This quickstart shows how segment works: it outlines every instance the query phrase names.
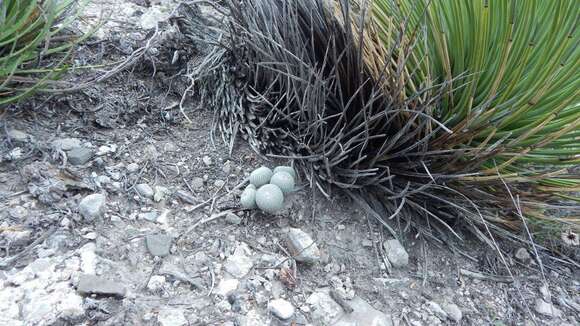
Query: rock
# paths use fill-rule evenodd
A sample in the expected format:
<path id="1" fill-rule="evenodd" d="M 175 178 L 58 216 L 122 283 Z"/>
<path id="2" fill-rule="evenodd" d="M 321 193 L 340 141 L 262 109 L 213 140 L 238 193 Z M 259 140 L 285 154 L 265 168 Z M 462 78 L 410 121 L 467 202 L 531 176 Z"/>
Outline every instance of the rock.
<path id="1" fill-rule="evenodd" d="M 106 209 L 106 199 L 105 195 L 101 194 L 92 194 L 83 198 L 79 204 L 79 212 L 82 217 L 87 221 L 91 221 L 97 218 L 103 217 Z"/>
<path id="2" fill-rule="evenodd" d="M 152 222 L 156 222 L 158 218 L 158 213 L 155 211 L 150 211 L 152 212 L 148 212 L 140 213 L 138 215 L 139 219 L 143 219 Z"/>
<path id="3" fill-rule="evenodd" d="M 139 169 L 139 165 L 136 163 L 131 163 L 126 166 L 126 168 L 128 173 L 134 173 L 138 171 Z"/>
<path id="4" fill-rule="evenodd" d="M 391 316 L 377 310 L 361 298 L 356 296 L 354 299 L 347 302 L 353 310 L 353 312 L 349 314 L 345 314 L 338 322 L 331 326 L 356 326 L 360 325 L 379 326 L 392 326 L 393 324 Z"/>
<path id="5" fill-rule="evenodd" d="M 286 234 L 286 243 L 290 252 L 294 257 L 296 261 L 307 263 L 315 263 L 319 261 L 321 257 L 319 249 L 317 245 L 308 234 L 301 230 L 296 228 L 290 228 Z"/>
<path id="6" fill-rule="evenodd" d="M 333 325 L 340 317 L 343 313 L 341 306 L 332 299 L 328 293 L 324 292 L 315 292 L 305 301 L 310 307 L 311 317 L 314 324 L 319 325 Z"/>
<path id="7" fill-rule="evenodd" d="M 93 242 L 89 242 L 82 247 L 78 250 L 81 261 L 80 264 L 81 270 L 86 274 L 91 274 L 91 275 L 96 273 L 97 258 L 96 251 L 96 244 Z"/>
<path id="8" fill-rule="evenodd" d="M 514 255 L 517 261 L 526 264 L 531 261 L 531 256 L 526 248 L 520 248 L 518 249 L 517 249 Z"/>
<path id="9" fill-rule="evenodd" d="M 230 256 L 229 256 L 224 265 L 225 270 L 231 275 L 236 278 L 241 278 L 248 274 L 252 267 L 253 267 L 253 263 L 251 259 L 241 252 L 237 252 Z"/>
<path id="10" fill-rule="evenodd" d="M 387 257 L 390 263 L 395 267 L 404 267 L 408 265 L 408 254 L 405 249 L 400 243 L 397 239 L 392 239 L 390 240 L 386 240 L 383 244 L 384 249 Z"/>
<path id="11" fill-rule="evenodd" d="M 289 319 L 290 318 L 294 315 L 295 309 L 291 303 L 283 299 L 277 299 L 270 301 L 268 305 L 268 310 L 275 316 L 283 320 Z"/>
<path id="12" fill-rule="evenodd" d="M 443 321 L 445 321 L 447 318 L 448 317 L 446 312 L 443 310 L 439 304 L 433 301 L 430 301 L 426 303 L 430 311 L 438 318 Z"/>
<path id="13" fill-rule="evenodd" d="M 164 257 L 169 255 L 172 242 L 172 237 L 168 235 L 162 234 L 151 234 L 146 236 L 146 246 L 149 252 L 154 256 Z"/>
<path id="14" fill-rule="evenodd" d="M 216 289 L 215 293 L 224 297 L 226 297 L 237 290 L 239 286 L 240 282 L 236 279 L 225 279 L 220 282 Z"/>
<path id="15" fill-rule="evenodd" d="M 122 283 L 109 280 L 105 278 L 93 275 L 83 274 L 79 276 L 79 282 L 77 288 L 78 292 L 83 295 L 90 295 L 94 294 L 102 296 L 110 296 L 122 298 L 126 295 L 126 290 Z"/>
<path id="16" fill-rule="evenodd" d="M 256 310 L 251 310 L 245 315 L 247 316 L 244 316 L 239 324 L 242 326 L 266 326 L 270 325 L 270 322 Z"/>
<path id="17" fill-rule="evenodd" d="M 212 160 L 211 157 L 210 157 L 206 155 L 202 159 L 203 163 L 207 166 L 210 166 L 212 164 Z"/>
<path id="18" fill-rule="evenodd" d="M 193 190 L 197 191 L 201 191 L 204 187 L 204 179 L 200 177 L 196 177 L 192 179 L 191 186 Z"/>
<path id="19" fill-rule="evenodd" d="M 24 143 L 28 141 L 30 137 L 28 134 L 22 131 L 14 129 L 11 129 L 7 131 L 7 137 L 12 141 L 18 143 Z"/>
<path id="20" fill-rule="evenodd" d="M 349 300 L 353 299 L 355 296 L 355 292 L 352 281 L 347 275 L 342 277 L 335 275 L 331 277 L 329 282 L 334 290 L 342 299 Z"/>
<path id="21" fill-rule="evenodd" d="M 558 317 L 562 316 L 562 311 L 555 307 L 550 303 L 545 302 L 542 298 L 537 298 L 535 302 L 535 304 L 534 308 L 536 312 L 545 316 L 552 317 Z"/>
<path id="22" fill-rule="evenodd" d="M 158 323 L 162 326 L 183 326 L 188 325 L 188 321 L 185 317 L 183 310 L 178 308 L 164 308 L 159 311 L 157 318 Z"/>
<path id="23" fill-rule="evenodd" d="M 2 234 L 2 238 L 6 241 L 12 246 L 24 246 L 30 243 L 32 239 L 32 231 L 30 230 L 11 230 L 9 229 L 1 233 Z"/>
<path id="24" fill-rule="evenodd" d="M 74 165 L 81 165 L 85 164 L 90 161 L 94 154 L 92 150 L 92 149 L 84 147 L 76 147 L 67 152 L 67 156 L 68 162 L 69 162 Z"/>
<path id="25" fill-rule="evenodd" d="M 232 169 L 232 162 L 228 160 L 223 164 L 222 171 L 227 175 L 229 175 L 231 173 Z"/>
<path id="26" fill-rule="evenodd" d="M 147 184 L 143 183 L 139 184 L 138 183 L 135 187 L 135 190 L 142 196 L 149 199 L 153 198 L 154 194 L 154 192 L 152 188 Z"/>
<path id="27" fill-rule="evenodd" d="M 96 154 L 98 156 L 103 156 L 109 154 L 115 153 L 117 149 L 117 145 L 113 144 L 109 145 L 103 145 L 98 148 Z"/>
<path id="28" fill-rule="evenodd" d="M 81 146 L 81 142 L 79 139 L 75 138 L 64 138 L 62 139 L 58 139 L 54 140 L 51 144 L 54 149 L 57 150 L 69 151 L 75 148 L 77 148 Z"/>
<path id="29" fill-rule="evenodd" d="M 446 303 L 442 305 L 442 309 L 447 313 L 448 318 L 456 322 L 460 322 L 462 318 L 462 312 L 459 307 L 455 304 L 451 303 Z"/>
<path id="30" fill-rule="evenodd" d="M 231 224 L 238 225 L 241 223 L 242 219 L 237 215 L 233 213 L 228 213 L 225 218 L 225 220 L 226 222 Z"/>
<path id="31" fill-rule="evenodd" d="M 539 289 L 539 291 L 545 301 L 551 301 L 551 295 L 548 284 L 544 283 Z"/>
<path id="32" fill-rule="evenodd" d="M 155 186 L 155 190 L 153 198 L 155 202 L 159 202 L 166 199 L 169 195 L 171 193 L 169 189 L 165 187 L 161 186 Z"/>
<path id="33" fill-rule="evenodd" d="M 147 282 L 147 287 L 149 290 L 154 292 L 163 288 L 164 284 L 166 283 L 166 279 L 165 276 L 161 275 L 153 275 L 149 280 L 148 284 Z"/>

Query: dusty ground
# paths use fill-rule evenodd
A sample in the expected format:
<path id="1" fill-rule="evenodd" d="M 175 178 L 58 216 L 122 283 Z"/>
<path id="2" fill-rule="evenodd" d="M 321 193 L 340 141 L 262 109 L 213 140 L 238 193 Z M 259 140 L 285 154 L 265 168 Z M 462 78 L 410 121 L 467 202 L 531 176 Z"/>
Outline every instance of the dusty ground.
<path id="1" fill-rule="evenodd" d="M 186 118 L 177 105 L 187 85 L 181 71 L 195 49 L 179 43 L 173 27 L 166 21 L 176 4 L 172 1 L 124 0 L 94 0 L 85 22 L 94 21 L 102 9 L 112 10 L 110 22 L 78 52 L 80 63 L 113 62 L 127 57 L 151 38 L 157 20 L 161 20 L 157 43 L 131 69 L 93 87 L 69 95 L 48 97 L 39 96 L 9 109 L 0 126 L 0 325 L 413 325 L 579 325 L 580 289 L 578 271 L 537 256 L 546 263 L 542 269 L 531 250 L 532 260 L 519 261 L 513 254 L 518 248 L 506 248 L 507 269 L 493 250 L 488 250 L 464 233 L 465 242 L 455 242 L 457 250 L 417 237 L 412 231 L 400 234 L 410 258 L 407 267 L 385 267 L 385 253 L 381 243 L 389 237 L 377 223 L 340 195 L 329 201 L 303 187 L 287 200 L 287 208 L 278 217 L 239 210 L 237 186 L 253 169 L 261 165 L 275 166 L 278 162 L 265 161 L 240 142 L 231 156 L 220 138 L 210 141 L 211 108 L 197 108 L 195 101 L 186 101 L 183 107 Z M 294 261 L 285 242 L 288 227 L 305 231 L 315 242 L 321 255 L 312 264 Z M 80 213 L 80 200 L 94 193 L 105 195 L 104 212 L 91 219 Z M 169 235 L 170 250 L 168 256 L 154 258 L 148 236 Z M 87 274 L 102 277 L 88 294 L 83 291 Z M 290 318 L 282 320 L 278 310 L 295 310 Z M 146 193 L 138 184 L 149 184 L 155 195 Z M 333 300 L 328 291 L 342 298 Z"/>

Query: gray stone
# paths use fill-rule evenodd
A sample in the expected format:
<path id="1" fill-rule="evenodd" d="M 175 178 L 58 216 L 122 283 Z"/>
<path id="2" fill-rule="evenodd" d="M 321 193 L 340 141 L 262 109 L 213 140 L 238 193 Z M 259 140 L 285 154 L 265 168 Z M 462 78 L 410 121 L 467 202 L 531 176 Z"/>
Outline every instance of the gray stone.
<path id="1" fill-rule="evenodd" d="M 162 234 L 152 234 L 146 236 L 146 245 L 149 252 L 154 256 L 164 257 L 169 255 L 172 242 L 172 237 L 168 235 Z"/>
<path id="2" fill-rule="evenodd" d="M 392 326 L 393 324 L 391 316 L 377 310 L 365 301 L 359 297 L 355 297 L 353 300 L 347 301 L 349 305 L 353 310 L 353 312 L 349 314 L 344 314 L 337 323 L 330 325 L 335 326 L 356 326 L 360 325 L 377 326 Z"/>
<path id="3" fill-rule="evenodd" d="M 207 166 L 210 166 L 212 164 L 212 160 L 211 157 L 210 157 L 206 155 L 202 159 L 203 163 Z"/>
<path id="4" fill-rule="evenodd" d="M 553 304 L 545 302 L 542 298 L 537 298 L 535 302 L 535 304 L 534 308 L 536 312 L 545 316 L 552 317 L 558 317 L 562 316 L 562 311 L 557 308 L 553 306 Z"/>
<path id="5" fill-rule="evenodd" d="M 332 299 L 328 293 L 319 291 L 321 292 L 315 292 L 309 296 L 306 302 L 310 307 L 312 322 L 317 325 L 333 325 L 342 316 L 343 312 L 341 306 Z"/>
<path id="6" fill-rule="evenodd" d="M 238 289 L 240 282 L 236 279 L 225 279 L 220 282 L 216 289 L 215 293 L 224 297 L 226 297 L 230 294 L 234 292 Z"/>
<path id="7" fill-rule="evenodd" d="M 139 169 L 139 165 L 136 163 L 129 163 L 126 168 L 129 173 L 134 173 L 138 171 Z"/>
<path id="8" fill-rule="evenodd" d="M 225 221 L 228 223 L 238 225 L 241 223 L 242 219 L 237 215 L 233 213 L 228 213 L 225 218 Z"/>
<path id="9" fill-rule="evenodd" d="M 155 211 L 151 211 L 153 212 L 149 212 L 141 213 L 139 214 L 139 218 L 142 219 L 152 222 L 156 222 L 158 217 L 158 213 Z"/>
<path id="10" fill-rule="evenodd" d="M 268 310 L 275 316 L 283 320 L 291 318 L 295 314 L 295 309 L 293 305 L 289 302 L 283 299 L 276 299 L 269 302 L 268 306 Z"/>
<path id="11" fill-rule="evenodd" d="M 157 318 L 158 323 L 162 326 L 184 326 L 189 324 L 185 317 L 183 309 L 175 308 L 164 308 L 159 311 Z"/>
<path id="12" fill-rule="evenodd" d="M 73 149 L 81 146 L 81 142 L 79 139 L 75 138 L 64 138 L 62 139 L 57 139 L 52 142 L 52 147 L 57 150 L 69 151 Z"/>
<path id="13" fill-rule="evenodd" d="M 462 312 L 459 307 L 455 304 L 451 303 L 446 303 L 442 305 L 442 309 L 447 313 L 448 318 L 456 322 L 460 322 L 462 318 Z"/>
<path id="14" fill-rule="evenodd" d="M 446 312 L 443 310 L 439 304 L 433 301 L 430 301 L 426 303 L 432 313 L 438 318 L 443 321 L 445 321 L 447 318 L 448 317 Z"/>
<path id="15" fill-rule="evenodd" d="M 67 157 L 69 162 L 74 165 L 81 165 L 85 164 L 90 161 L 94 154 L 92 150 L 88 148 L 84 147 L 76 147 L 67 152 Z"/>
<path id="16" fill-rule="evenodd" d="M 126 294 L 126 290 L 123 284 L 119 282 L 112 281 L 105 278 L 93 275 L 83 274 L 79 276 L 79 282 L 77 288 L 78 292 L 83 295 L 92 295 L 92 294 L 104 296 L 124 297 Z"/>
<path id="17" fill-rule="evenodd" d="M 87 221 L 91 221 L 95 219 L 104 215 L 106 207 L 105 208 L 106 200 L 105 195 L 101 194 L 92 194 L 83 198 L 79 204 L 79 212 L 83 218 Z"/>
<path id="18" fill-rule="evenodd" d="M 162 289 L 166 282 L 166 280 L 165 276 L 161 275 L 153 275 L 149 280 L 147 287 L 149 290 L 154 292 L 158 290 Z"/>
<path id="19" fill-rule="evenodd" d="M 26 133 L 22 131 L 14 129 L 10 129 L 9 131 L 8 129 L 7 135 L 10 140 L 14 142 L 23 143 L 27 142 L 29 140 L 30 136 Z"/>
<path id="20" fill-rule="evenodd" d="M 518 261 L 525 264 L 531 261 L 531 256 L 526 248 L 520 248 L 518 249 L 517 249 L 514 255 L 517 261 Z"/>
<path id="21" fill-rule="evenodd" d="M 142 196 L 146 198 L 153 198 L 154 194 L 154 192 L 152 188 L 147 184 L 143 183 L 139 184 L 138 183 L 135 187 L 136 191 Z"/>
<path id="22" fill-rule="evenodd" d="M 408 265 L 408 258 L 409 260 L 408 254 L 405 249 L 398 240 L 394 239 L 386 240 L 383 244 L 384 249 L 387 257 L 390 263 L 395 267 L 404 267 Z"/>
<path id="23" fill-rule="evenodd" d="M 317 245 L 308 234 L 301 230 L 296 228 L 290 228 L 286 234 L 286 243 L 290 252 L 294 257 L 296 261 L 307 263 L 315 263 L 320 261 L 321 256 L 320 251 Z"/>
<path id="24" fill-rule="evenodd" d="M 252 267 L 253 267 L 253 263 L 251 259 L 242 253 L 237 252 L 230 256 L 229 256 L 225 263 L 224 267 L 227 272 L 231 275 L 236 278 L 241 278 L 248 274 Z"/>

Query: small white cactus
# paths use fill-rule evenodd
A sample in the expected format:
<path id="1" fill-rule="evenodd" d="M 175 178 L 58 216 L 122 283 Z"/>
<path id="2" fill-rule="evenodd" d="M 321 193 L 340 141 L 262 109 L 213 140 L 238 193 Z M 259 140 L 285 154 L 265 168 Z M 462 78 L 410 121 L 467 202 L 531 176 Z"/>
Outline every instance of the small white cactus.
<path id="1" fill-rule="evenodd" d="M 242 207 L 246 209 L 251 209 L 256 208 L 256 188 L 254 185 L 250 184 L 245 189 L 242 193 L 240 197 L 240 202 Z"/>
<path id="2" fill-rule="evenodd" d="M 274 174 L 269 182 L 279 187 L 282 191 L 284 193 L 288 193 L 293 191 L 295 186 L 295 182 L 294 179 L 291 174 L 288 173 L 284 171 L 279 171 L 275 173 Z"/>
<path id="3" fill-rule="evenodd" d="M 251 173 L 249 177 L 249 180 L 251 184 L 257 187 L 259 187 L 269 183 L 271 178 L 273 174 L 272 170 L 264 166 L 262 166 Z"/>
<path id="4" fill-rule="evenodd" d="M 261 187 L 257 190 L 255 199 L 257 205 L 262 211 L 273 214 L 281 210 L 284 206 L 284 198 L 282 190 L 278 186 L 271 184 L 266 184 Z"/>
<path id="5" fill-rule="evenodd" d="M 281 172 L 281 171 L 289 173 L 294 179 L 295 181 L 297 177 L 296 171 L 292 167 L 288 166 L 278 166 L 274 169 L 273 173 Z"/>

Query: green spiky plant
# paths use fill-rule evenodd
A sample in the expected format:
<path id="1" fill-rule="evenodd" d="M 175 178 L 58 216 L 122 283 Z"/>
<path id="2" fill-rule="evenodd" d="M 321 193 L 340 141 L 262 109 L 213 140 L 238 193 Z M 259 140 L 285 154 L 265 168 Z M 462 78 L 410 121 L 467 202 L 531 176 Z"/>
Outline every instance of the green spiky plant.
<path id="1" fill-rule="evenodd" d="M 519 241 L 530 241 L 531 233 L 552 236 L 564 230 L 578 231 L 579 220 L 577 216 L 557 217 L 552 211 L 578 212 L 574 197 L 580 183 L 579 177 L 566 169 L 578 163 L 578 122 L 579 114 L 576 71 L 578 60 L 573 14 L 578 8 L 574 1 L 553 2 L 561 9 L 549 11 L 547 2 L 524 1 L 506 6 L 502 2 L 494 8 L 485 1 L 432 1 L 430 6 L 419 0 L 375 2 L 306 0 L 281 1 L 259 0 L 242 1 L 230 0 L 218 9 L 223 16 L 207 31 L 204 41 L 213 46 L 193 72 L 203 102 L 216 109 L 216 125 L 230 145 L 239 134 L 257 151 L 270 156 L 292 159 L 313 187 L 328 196 L 337 189 L 350 196 L 394 234 L 398 235 L 385 220 L 397 218 L 404 229 L 413 226 L 423 234 L 441 242 L 449 232 L 460 238 L 457 227 L 466 226 L 483 241 L 497 248 L 496 236 Z M 521 44 L 529 44 L 530 38 L 549 43 L 541 46 L 542 51 L 520 52 Z M 512 23 L 515 16 L 521 16 L 516 29 Z M 453 35 L 448 41 L 440 31 Z M 572 13 L 558 15 L 566 9 Z"/>
<path id="2" fill-rule="evenodd" d="M 67 0 L 1 0 L 0 5 L 0 107 L 15 102 L 32 94 L 37 91 L 52 90 L 51 81 L 58 79 L 67 68 L 66 64 L 74 45 L 83 38 L 60 37 L 63 30 L 69 26 L 76 18 L 87 1 Z"/>

